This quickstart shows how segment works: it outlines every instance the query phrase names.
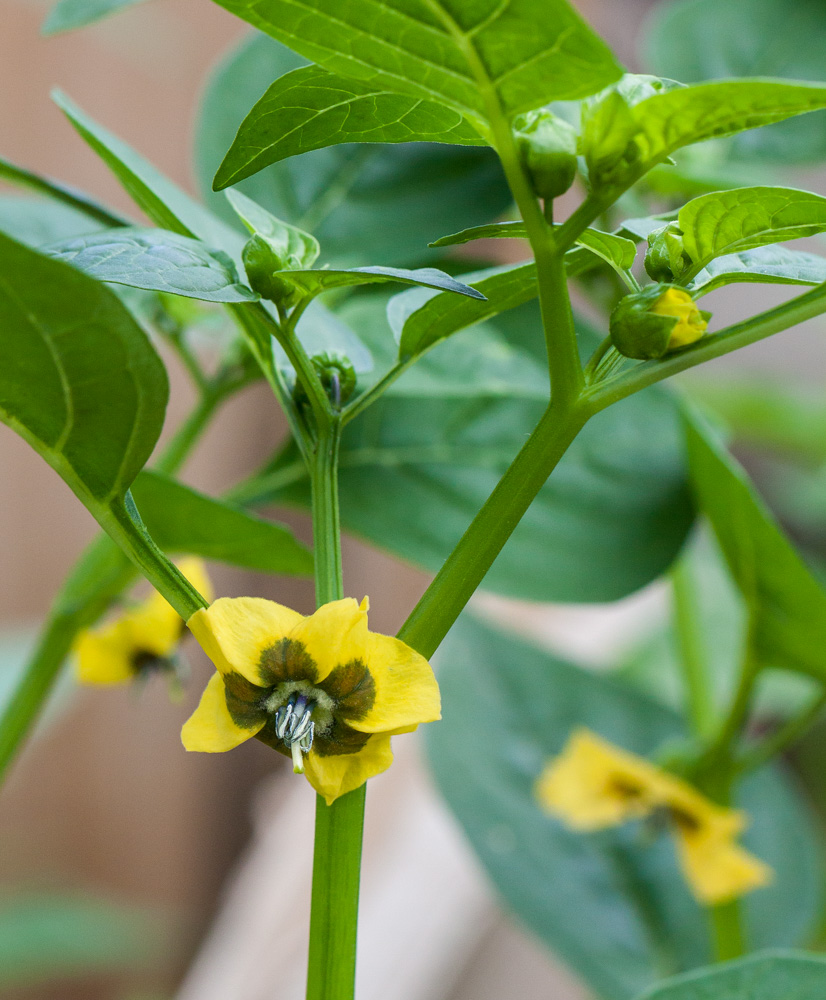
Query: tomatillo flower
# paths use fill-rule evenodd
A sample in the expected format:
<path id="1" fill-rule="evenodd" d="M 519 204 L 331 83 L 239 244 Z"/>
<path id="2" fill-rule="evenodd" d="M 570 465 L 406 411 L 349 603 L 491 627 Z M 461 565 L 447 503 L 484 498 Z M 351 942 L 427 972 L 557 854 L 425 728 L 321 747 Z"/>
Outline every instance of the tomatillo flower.
<path id="1" fill-rule="evenodd" d="M 309 782 L 328 804 L 388 768 L 393 761 L 389 738 L 440 718 L 440 693 L 429 662 L 399 639 L 370 632 L 367 625 L 368 602 L 345 599 L 326 604 L 307 617 L 265 598 L 219 598 L 209 608 L 197 611 L 186 623 L 217 668 L 192 716 L 184 725 L 181 739 L 187 751 L 227 752 L 253 736 L 292 759 L 295 773 L 305 773 Z"/>
<path id="2" fill-rule="evenodd" d="M 99 628 L 82 632 L 75 645 L 77 678 L 82 684 L 97 685 L 116 685 L 125 684 L 152 671 L 174 671 L 174 654 L 185 631 L 185 624 L 177 613 L 156 590 L 153 594 L 132 609 L 124 611 L 117 619 Z M 184 559 L 178 566 L 181 572 L 197 590 L 209 599 L 211 595 L 211 585 L 203 563 L 197 559 Z"/>
<path id="3" fill-rule="evenodd" d="M 720 806 L 708 799 L 687 782 L 657 767 L 646 760 L 611 744 L 583 727 L 574 732 L 560 755 L 547 764 L 536 784 L 536 794 L 543 807 L 576 831 L 596 831 L 651 816 L 665 815 L 674 837 L 683 874 L 696 899 L 707 906 L 729 901 L 768 884 L 772 876 L 771 869 L 735 842 L 747 824 L 745 813 Z"/>
<path id="4" fill-rule="evenodd" d="M 710 314 L 697 309 L 691 296 L 684 288 L 661 283 L 647 285 L 639 291 L 628 294 L 617 304 L 610 317 L 609 329 L 613 345 L 620 354 L 634 359 L 654 359 L 699 340 L 706 331 Z"/>
<path id="5" fill-rule="evenodd" d="M 689 293 L 679 288 L 670 287 L 658 298 L 651 308 L 651 314 L 667 317 L 674 317 L 678 320 L 671 330 L 666 350 L 672 350 L 686 346 L 698 340 L 704 335 L 708 324 L 702 313 L 696 307 Z"/>

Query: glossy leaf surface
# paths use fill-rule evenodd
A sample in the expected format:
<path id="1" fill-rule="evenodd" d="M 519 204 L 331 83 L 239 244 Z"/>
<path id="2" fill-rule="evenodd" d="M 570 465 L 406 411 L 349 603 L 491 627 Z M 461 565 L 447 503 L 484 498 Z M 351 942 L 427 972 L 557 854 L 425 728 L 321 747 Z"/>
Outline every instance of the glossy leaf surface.
<path id="1" fill-rule="evenodd" d="M 462 113 L 485 118 L 490 112 L 482 88 L 494 90 L 494 98 L 506 113 L 515 114 L 554 100 L 579 98 L 595 92 L 618 77 L 621 72 L 609 50 L 565 0 L 480 0 L 469 5 L 461 0 L 429 0 L 428 4 L 407 0 L 360 0 L 342 5 L 334 0 L 219 0 L 222 6 L 329 71 L 375 86 L 456 108 Z"/>
<path id="2" fill-rule="evenodd" d="M 213 188 L 219 190 L 236 183 L 270 165 L 291 156 L 342 143 L 444 142 L 465 145 L 485 145 L 479 133 L 457 112 L 442 105 L 386 90 L 333 74 L 317 66 L 308 66 L 291 71 L 274 82 L 245 118 L 214 179 Z"/>
<path id="3" fill-rule="evenodd" d="M 820 1000 L 826 993 L 826 958 L 798 953 L 769 952 L 761 955 L 755 955 L 714 968 L 703 969 L 677 978 L 661 985 L 646 993 L 640 1000 Z"/>
<path id="4" fill-rule="evenodd" d="M 733 283 L 743 282 L 804 285 L 816 285 L 826 281 L 826 258 L 814 254 L 801 252 L 778 246 L 768 246 L 719 257 L 711 261 L 694 278 L 691 287 L 695 294 L 706 294 L 720 287 Z"/>
<path id="5" fill-rule="evenodd" d="M 220 251 L 211 250 L 200 241 L 165 230 L 125 227 L 72 239 L 45 247 L 44 252 L 103 282 L 110 282 L 148 290 L 164 292 L 207 301 L 230 303 L 256 301 L 259 296 L 239 281 L 235 267 L 229 257 Z"/>
<path id="6" fill-rule="evenodd" d="M 165 369 L 144 333 L 109 289 L 68 265 L 44 256 L 0 235 L 0 328 L 0 417 L 24 438 L 52 465 L 84 502 L 105 503 L 123 495 L 152 452 L 162 426 L 168 391 Z"/>
<path id="7" fill-rule="evenodd" d="M 671 838 L 632 824 L 595 834 L 572 832 L 562 822 L 543 813 L 533 795 L 534 784 L 548 758 L 559 753 L 572 730 L 582 725 L 631 752 L 651 757 L 684 732 L 678 716 L 609 678 L 580 668 L 465 616 L 448 636 L 437 655 L 444 720 L 426 730 L 430 764 L 439 787 L 509 909 L 585 980 L 592 992 L 609 1000 L 630 1000 L 665 975 L 710 962 L 707 917 L 689 893 L 680 875 Z M 821 906 L 820 857 L 813 820 L 791 784 L 778 771 L 763 771 L 743 783 L 740 803 L 753 820 L 743 839 L 748 848 L 775 868 L 776 883 L 744 900 L 750 939 L 755 947 L 796 945 L 809 934 Z"/>
<path id="8" fill-rule="evenodd" d="M 345 270 L 321 269 L 289 270 L 275 272 L 275 275 L 289 281 L 308 295 L 315 295 L 331 289 L 390 282 L 419 286 L 455 294 L 477 301 L 484 301 L 484 293 L 453 278 L 444 272 L 434 268 L 405 269 L 375 266 Z"/>

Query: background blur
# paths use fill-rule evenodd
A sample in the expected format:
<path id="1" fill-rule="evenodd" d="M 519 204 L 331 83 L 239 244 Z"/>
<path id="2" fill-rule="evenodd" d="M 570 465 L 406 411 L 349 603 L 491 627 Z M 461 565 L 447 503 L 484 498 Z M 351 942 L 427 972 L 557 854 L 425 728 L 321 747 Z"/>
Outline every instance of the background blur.
<path id="1" fill-rule="evenodd" d="M 18 761 L 0 799 L 0 989 L 5 997 L 32 1000 L 158 1000 L 180 994 L 188 1000 L 293 1000 L 301 995 L 313 795 L 303 782 L 292 782 L 270 751 L 254 741 L 225 756 L 185 755 L 178 732 L 197 695 L 172 706 L 161 683 L 140 691 L 76 691 L 64 683 L 47 725 Z M 189 155 L 196 103 L 210 67 L 244 34 L 244 26 L 208 0 L 153 0 L 79 32 L 44 39 L 39 32 L 48 8 L 39 0 L 0 0 L 0 154 L 135 213 L 121 189 L 48 99 L 56 85 L 187 189 L 193 189 Z M 523 993 L 560 1000 L 584 996 L 538 945 L 497 907 L 461 836 L 432 791 L 409 738 L 399 750 L 399 766 L 371 784 L 361 970 L 364 1000 L 484 1000 Z M 32 631 L 71 564 L 94 533 L 93 521 L 52 471 L 14 434 L 0 426 L 0 691 L 12 683 Z M 486 597 L 479 599 L 490 613 L 521 624 L 536 637 L 599 663 L 610 648 L 629 643 L 663 603 L 655 588 L 617 606 L 542 610 Z M 233 402 L 186 469 L 187 480 L 211 493 L 222 490 L 271 452 L 284 429 L 266 389 L 254 386 Z M 425 585 L 422 575 L 352 541 L 345 551 L 346 592 L 373 595 L 372 628 L 395 632 Z M 820 389 L 825 345 L 803 328 L 738 354 L 735 364 L 787 375 Z M 649 0 L 580 0 L 578 6 L 631 70 L 641 68 L 635 45 Z M 213 574 L 219 594 L 259 593 L 310 611 L 313 591 L 307 582 L 265 580 L 217 566 Z M 742 286 L 715 310 L 720 322 L 785 297 L 757 286 Z M 58 972 L 24 959 L 42 941 L 51 941 Z M 173 388 L 169 427 L 187 407 L 187 388 L 180 377 Z M 286 517 L 306 539 L 308 525 L 296 515 Z M 197 681 L 208 674 L 190 647 Z M 65 913 L 73 913 L 74 936 L 64 937 Z M 210 936 L 204 937 L 222 905 L 222 915 Z"/>

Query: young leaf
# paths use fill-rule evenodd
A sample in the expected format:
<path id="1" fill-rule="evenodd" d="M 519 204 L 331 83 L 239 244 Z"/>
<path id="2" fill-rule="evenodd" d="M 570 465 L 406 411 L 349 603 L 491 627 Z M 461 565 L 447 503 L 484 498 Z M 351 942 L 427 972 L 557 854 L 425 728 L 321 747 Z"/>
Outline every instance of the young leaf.
<path id="1" fill-rule="evenodd" d="M 732 283 L 742 282 L 805 285 L 815 285 L 826 282 L 826 258 L 777 246 L 768 246 L 716 258 L 708 263 L 705 268 L 696 275 L 690 287 L 695 298 Z"/>
<path id="2" fill-rule="evenodd" d="M 86 505 L 95 508 L 122 497 L 150 455 L 161 430 L 168 393 L 165 369 L 144 333 L 109 289 L 68 265 L 39 254 L 0 234 L 0 329 L 0 419 L 20 434 L 64 479 Z"/>
<path id="3" fill-rule="evenodd" d="M 392 143 L 426 141 L 484 146 L 485 141 L 473 127 L 457 112 L 440 104 L 368 85 L 359 81 L 337 76 L 318 66 L 308 66 L 291 71 L 274 82 L 245 118 L 214 179 L 213 190 L 221 190 L 285 158 L 309 151 L 342 143 Z"/>
<path id="4" fill-rule="evenodd" d="M 311 575 L 313 570 L 312 554 L 284 525 L 254 516 L 236 507 L 198 492 L 170 478 L 149 470 L 144 470 L 133 484 L 131 492 L 145 525 L 158 545 L 168 552 L 191 554 L 261 572 L 305 576 Z"/>
<path id="5" fill-rule="evenodd" d="M 312 231 L 324 246 L 325 258 L 335 267 L 365 266 L 378 260 L 389 266 L 413 267 L 433 263 L 433 254 L 425 249 L 437 217 L 447 232 L 499 217 L 513 201 L 498 158 L 492 148 L 427 143 L 345 145 L 323 148 L 281 161 L 239 183 L 241 190 L 279 218 Z M 254 32 L 221 64 L 207 87 L 199 118 L 195 152 L 197 172 L 206 203 L 220 216 L 235 224 L 227 201 L 211 192 L 212 178 L 233 141 L 241 121 L 273 80 L 302 64 L 302 59 L 268 36 Z"/>
<path id="6" fill-rule="evenodd" d="M 620 270 L 627 270 L 632 267 L 636 254 L 636 246 L 632 241 L 611 233 L 605 233 L 588 227 L 577 238 L 576 243 L 588 249 L 614 268 Z M 528 238 L 523 222 L 504 222 L 471 228 L 440 239 L 430 244 L 432 248 L 464 244 L 478 239 L 499 238 Z"/>
<path id="7" fill-rule="evenodd" d="M 750 956 L 724 965 L 702 969 L 662 982 L 638 1000 L 821 1000 L 826 994 L 826 959 L 812 954 L 786 952 L 770 952 Z"/>
<path id="8" fill-rule="evenodd" d="M 230 190 L 225 193 L 236 214 L 250 233 L 262 236 L 280 259 L 293 261 L 296 268 L 309 268 L 316 261 L 320 253 L 320 246 L 315 237 L 301 229 L 278 219 L 265 209 L 239 191 Z"/>
<path id="9" fill-rule="evenodd" d="M 240 302 L 257 301 L 258 295 L 239 282 L 235 266 L 225 253 L 209 249 L 199 241 L 164 230 L 124 227 L 73 239 L 44 247 L 42 252 L 67 263 L 100 281 L 120 284 L 214 302 Z"/>
<path id="10" fill-rule="evenodd" d="M 59 202 L 44 199 L 14 196 L 0 196 L 0 230 L 17 241 L 33 248 L 90 233 L 96 232 L 105 227 L 85 214 Z"/>
<path id="11" fill-rule="evenodd" d="M 347 5 L 331 0 L 218 0 L 222 6 L 333 73 L 361 81 L 369 86 L 444 104 L 475 120 L 487 118 L 492 100 L 511 116 L 540 106 L 552 100 L 575 99 L 592 94 L 617 78 L 621 71 L 609 50 L 565 0 L 508 0 L 469 7 L 464 0 L 438 0 L 413 8 L 403 0 L 369 0 Z"/>
<path id="12" fill-rule="evenodd" d="M 751 649 L 763 667 L 798 671 L 822 680 L 826 679 L 826 593 L 786 537 L 754 489 L 744 471 L 725 450 L 699 416 L 695 415 L 685 419 L 688 456 L 692 480 L 700 509 L 709 518 L 732 575 L 751 613 Z"/>
<path id="13" fill-rule="evenodd" d="M 691 272 L 696 273 L 714 258 L 778 242 L 811 236 L 826 230 L 826 198 L 809 192 L 779 187 L 749 187 L 711 193 L 689 201 L 678 213 L 678 224 L 682 234 L 682 245 L 692 263 Z"/>
<path id="14" fill-rule="evenodd" d="M 429 762 L 438 786 L 508 908 L 587 983 L 587 993 L 608 1000 L 628 1000 L 662 979 L 664 966 L 674 972 L 711 961 L 706 915 L 690 896 L 679 870 L 671 838 L 634 824 L 593 834 L 572 831 L 540 809 L 533 787 L 546 761 L 560 752 L 572 730 L 582 725 L 635 754 L 652 757 L 672 740 L 685 739 L 684 723 L 676 714 L 605 675 L 577 667 L 510 634 L 485 626 L 464 614 L 437 653 L 444 722 L 425 732 Z M 780 770 L 765 769 L 738 788 L 738 802 L 753 820 L 745 836 L 746 847 L 775 868 L 774 885 L 746 897 L 742 905 L 751 947 L 794 947 L 813 933 L 822 902 L 818 832 L 805 800 Z M 792 1000 L 793 994 L 781 988 L 764 1000 Z M 722 1000 L 722 995 L 712 991 L 691 1000 Z M 747 992 L 736 1000 L 753 1000 Z"/>
<path id="15" fill-rule="evenodd" d="M 42 29 L 43 34 L 50 35 L 83 27 L 133 5 L 144 0 L 58 0 L 50 11 Z"/>
<path id="16" fill-rule="evenodd" d="M 457 294 L 477 301 L 486 299 L 483 292 L 458 281 L 444 272 L 434 268 L 404 269 L 375 266 L 344 270 L 322 269 L 286 270 L 275 272 L 275 276 L 288 280 L 309 296 L 315 296 L 322 292 L 336 288 L 378 283 L 393 282 L 430 288 Z"/>

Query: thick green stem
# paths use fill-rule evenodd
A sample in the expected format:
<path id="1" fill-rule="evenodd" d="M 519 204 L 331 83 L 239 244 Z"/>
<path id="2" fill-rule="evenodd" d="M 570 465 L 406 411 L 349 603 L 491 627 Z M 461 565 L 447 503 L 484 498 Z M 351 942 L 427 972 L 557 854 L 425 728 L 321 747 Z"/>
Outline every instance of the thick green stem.
<path id="1" fill-rule="evenodd" d="M 715 722 L 715 709 L 700 630 L 701 616 L 697 607 L 696 592 L 690 566 L 685 558 L 681 558 L 674 566 L 671 573 L 674 615 L 679 653 L 679 660 L 684 682 L 689 715 L 694 733 L 701 738 L 709 737 Z"/>
<path id="2" fill-rule="evenodd" d="M 588 413 L 581 407 L 566 408 L 553 401 L 535 429 L 410 615 L 398 636 L 427 658 L 433 654 L 481 582 L 495 559 L 551 473 L 587 420 Z"/>
<path id="3" fill-rule="evenodd" d="M 359 890 L 366 785 L 327 805 L 321 796 L 317 796 L 307 989 L 307 1000 L 351 1000 L 354 994 Z M 313 528 L 317 604 L 321 605 L 342 598 L 343 592 L 338 501 L 338 462 L 340 421 L 336 418 L 319 427 L 311 468 Z"/>

